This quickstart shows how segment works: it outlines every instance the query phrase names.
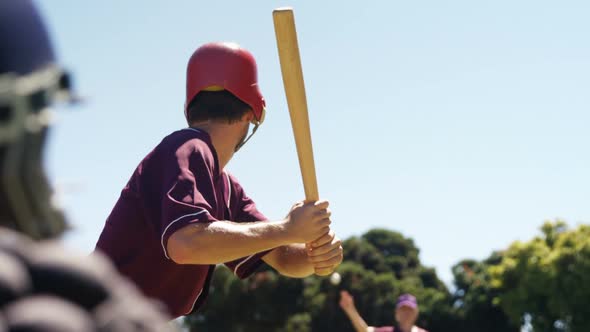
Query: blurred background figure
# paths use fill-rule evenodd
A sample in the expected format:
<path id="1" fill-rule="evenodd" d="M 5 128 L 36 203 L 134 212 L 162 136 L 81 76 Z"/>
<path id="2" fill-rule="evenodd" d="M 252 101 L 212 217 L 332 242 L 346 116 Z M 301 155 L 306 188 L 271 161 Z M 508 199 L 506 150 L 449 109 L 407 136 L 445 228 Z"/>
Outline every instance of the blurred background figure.
<path id="1" fill-rule="evenodd" d="M 396 302 L 395 315 L 396 323 L 392 326 L 375 327 L 369 326 L 360 315 L 355 306 L 353 297 L 348 291 L 341 291 L 340 295 L 341 295 L 339 304 L 351 321 L 357 332 L 427 332 L 427 331 L 414 325 L 415 324 L 419 314 L 419 308 L 415 296 L 408 294 L 404 294 L 400 295 Z"/>
<path id="2" fill-rule="evenodd" d="M 43 148 L 51 120 L 50 106 L 57 101 L 74 102 L 69 75 L 57 64 L 45 26 L 34 4 L 29 0 L 1 0 L 0 5 L 0 260 L 0 331 L 79 331 L 170 331 L 166 316 L 157 306 L 149 302 L 129 283 L 116 273 L 108 260 L 98 255 L 88 256 L 69 253 L 55 241 L 67 228 L 64 216 L 52 199 L 52 192 L 42 165 Z"/>
<path id="3" fill-rule="evenodd" d="M 51 191 L 41 163 L 43 148 L 51 118 L 49 107 L 54 101 L 70 99 L 71 94 L 70 79 L 66 72 L 57 65 L 47 32 L 39 14 L 30 1 L 21 1 L 7 0 L 0 3 L 0 142 L 1 179 L 0 196 L 0 225 L 19 231 L 36 240 L 56 237 L 65 231 L 66 225 L 63 214 L 51 204 Z"/>

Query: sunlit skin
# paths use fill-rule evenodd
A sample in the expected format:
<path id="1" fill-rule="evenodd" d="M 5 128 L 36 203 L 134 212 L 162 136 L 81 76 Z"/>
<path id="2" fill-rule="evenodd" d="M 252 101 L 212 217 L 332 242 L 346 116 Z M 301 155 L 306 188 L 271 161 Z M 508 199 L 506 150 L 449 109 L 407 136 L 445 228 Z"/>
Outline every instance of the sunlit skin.
<path id="1" fill-rule="evenodd" d="M 245 138 L 248 135 L 250 123 L 255 119 L 253 112 L 246 112 L 241 119 L 234 121 L 230 123 L 217 120 L 212 120 L 200 122 L 195 122 L 191 124 L 192 128 L 202 129 L 208 133 L 214 143 L 219 160 L 220 166 L 223 169 L 229 162 L 235 153 L 236 148 Z"/>
<path id="2" fill-rule="evenodd" d="M 404 332 L 410 332 L 416 321 L 419 313 L 417 309 L 407 306 L 399 306 L 395 311 L 395 318 L 399 325 L 400 329 Z"/>

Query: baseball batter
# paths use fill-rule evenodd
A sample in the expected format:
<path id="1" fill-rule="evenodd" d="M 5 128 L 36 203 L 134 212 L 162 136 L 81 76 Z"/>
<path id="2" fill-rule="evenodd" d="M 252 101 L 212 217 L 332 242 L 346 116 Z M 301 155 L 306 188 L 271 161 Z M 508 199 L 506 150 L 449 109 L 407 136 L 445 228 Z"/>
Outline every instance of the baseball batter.
<path id="1" fill-rule="evenodd" d="M 223 169 L 264 120 L 265 102 L 258 87 L 256 63 L 251 53 L 235 44 L 229 43 L 209 43 L 197 49 L 188 62 L 185 113 L 189 127 L 172 133 L 163 139 L 141 162 L 129 180 L 106 222 L 97 244 L 97 249 L 107 254 L 122 273 L 134 281 L 147 296 L 161 300 L 167 307 L 173 317 L 189 314 L 204 305 L 215 264 L 226 264 L 240 279 L 251 275 L 259 265 L 265 262 L 284 275 L 292 277 L 305 277 L 315 272 L 324 275 L 334 270 L 341 262 L 343 257 L 340 239 L 330 229 L 330 213 L 327 201 L 295 204 L 283 220 L 270 221 L 261 213 L 235 177 Z M 248 137 L 250 124 L 254 126 L 252 132 Z M 313 245 L 306 249 L 306 242 Z"/>

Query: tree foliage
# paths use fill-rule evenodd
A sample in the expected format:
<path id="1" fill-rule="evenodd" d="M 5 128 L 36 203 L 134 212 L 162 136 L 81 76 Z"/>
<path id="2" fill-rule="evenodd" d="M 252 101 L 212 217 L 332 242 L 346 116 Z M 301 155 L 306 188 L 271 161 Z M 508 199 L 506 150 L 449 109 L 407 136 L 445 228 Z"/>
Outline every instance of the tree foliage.
<path id="1" fill-rule="evenodd" d="M 516 332 L 520 331 L 519 324 L 511 322 L 506 314 L 494 299 L 499 295 L 498 290 L 491 287 L 491 276 L 489 271 L 491 267 L 497 266 L 502 261 L 502 253 L 496 252 L 482 262 L 469 259 L 463 260 L 453 266 L 452 270 L 454 278 L 454 284 L 455 288 L 453 306 L 453 312 L 456 320 L 461 322 L 461 330 L 469 331 L 496 332 L 504 331 L 509 332 Z"/>
<path id="2" fill-rule="evenodd" d="M 453 266 L 453 292 L 449 291 L 433 269 L 422 265 L 419 258 L 419 250 L 412 240 L 397 232 L 383 229 L 373 229 L 359 237 L 352 237 L 344 241 L 344 263 L 337 269 L 343 278 L 339 286 L 332 285 L 327 278 L 313 276 L 303 279 L 291 279 L 279 275 L 269 267 L 264 267 L 255 275 L 245 280 L 240 280 L 224 267 L 218 267 L 214 276 L 208 302 L 200 312 L 187 317 L 186 324 L 191 331 L 299 331 L 353 331 L 352 325 L 338 305 L 340 289 L 346 289 L 352 293 L 361 316 L 371 325 L 391 325 L 394 321 L 394 310 L 396 297 L 404 292 L 414 293 L 420 304 L 419 324 L 432 332 L 444 331 L 518 332 L 525 322 L 530 323 L 535 331 L 590 331 L 590 226 L 581 226 L 571 230 L 564 222 L 544 223 L 541 235 L 527 242 L 515 242 L 506 250 L 494 252 L 485 260 L 464 259 Z"/>
<path id="3" fill-rule="evenodd" d="M 434 269 L 422 266 L 418 257 L 419 251 L 413 241 L 396 232 L 382 229 L 374 229 L 361 236 L 348 239 L 343 243 L 345 260 L 338 270 L 342 277 L 341 283 L 337 286 L 331 284 L 328 278 L 310 277 L 303 279 L 292 279 L 281 276 L 267 267 L 246 280 L 239 280 L 222 265 L 216 269 L 207 303 L 200 312 L 187 317 L 185 324 L 193 331 L 333 331 L 354 331 L 351 324 L 338 305 L 340 289 L 345 289 L 354 294 L 357 306 L 366 320 L 372 324 L 391 325 L 394 320 L 394 307 L 397 296 L 403 292 L 410 292 L 416 295 L 421 305 L 421 325 L 432 328 L 437 324 L 448 324 L 452 317 L 450 310 L 451 296 L 445 285 L 439 280 Z"/>
<path id="4" fill-rule="evenodd" d="M 571 230 L 562 220 L 554 223 L 545 223 L 541 228 L 542 234 L 528 242 L 515 242 L 504 252 L 500 264 L 490 268 L 493 288 L 497 294 L 496 300 L 514 323 L 522 323 L 527 317 L 535 331 L 590 331 L 590 226 L 584 225 Z"/>

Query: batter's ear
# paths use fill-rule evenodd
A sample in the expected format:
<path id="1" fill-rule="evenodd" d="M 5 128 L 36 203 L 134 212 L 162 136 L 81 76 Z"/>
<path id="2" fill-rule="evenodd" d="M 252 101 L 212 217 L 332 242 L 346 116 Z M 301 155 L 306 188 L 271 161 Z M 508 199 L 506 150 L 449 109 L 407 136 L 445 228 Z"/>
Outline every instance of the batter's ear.
<path id="1" fill-rule="evenodd" d="M 253 111 L 251 110 L 250 110 L 244 114 L 241 119 L 243 121 L 252 122 L 256 119 Z"/>

